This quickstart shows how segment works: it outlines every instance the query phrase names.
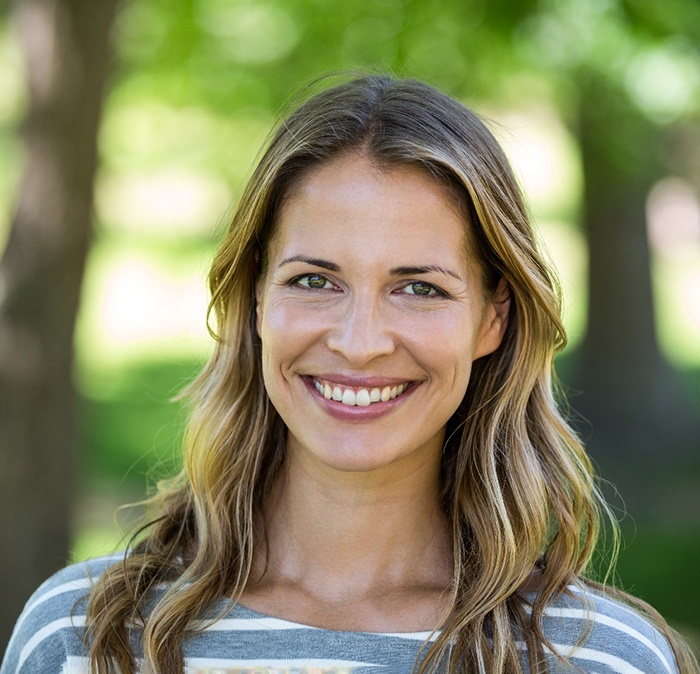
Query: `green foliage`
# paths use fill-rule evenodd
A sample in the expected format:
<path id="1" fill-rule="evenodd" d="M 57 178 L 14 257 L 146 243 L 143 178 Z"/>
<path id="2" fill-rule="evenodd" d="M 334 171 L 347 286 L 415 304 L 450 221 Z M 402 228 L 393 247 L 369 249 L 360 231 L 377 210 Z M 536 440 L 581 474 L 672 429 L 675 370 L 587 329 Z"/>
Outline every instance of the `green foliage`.
<path id="1" fill-rule="evenodd" d="M 683 0 L 666 0 L 665 2 L 651 3 L 646 0 L 622 0 L 620 4 L 630 24 L 644 29 L 650 38 L 662 38 L 672 34 L 682 35 L 697 43 L 700 38 L 700 4 Z"/>
<path id="2" fill-rule="evenodd" d="M 99 390 L 83 396 L 81 413 L 82 425 L 79 447 L 79 454 L 84 480 L 95 480 L 115 484 L 145 493 L 145 484 L 154 485 L 157 480 L 175 473 L 181 464 L 183 421 L 180 405 L 173 400 L 194 377 L 202 364 L 198 362 L 179 361 L 170 363 L 147 363 L 104 377 Z"/>
<path id="3" fill-rule="evenodd" d="M 350 3 L 331 3 L 326 0 L 268 0 L 261 2 L 210 0 L 132 0 L 124 9 L 116 33 L 120 56 L 119 87 L 133 85 L 135 80 L 172 105 L 200 104 L 228 114 L 244 108 L 278 109 L 293 88 L 328 71 L 338 69 L 390 69 L 404 75 L 425 77 L 458 93 L 470 90 L 481 93 L 492 91 L 498 76 L 518 68 L 509 33 L 533 10 L 534 2 L 521 3 L 441 0 L 427 4 L 408 0 L 362 0 Z"/>
<path id="4" fill-rule="evenodd" d="M 697 570 L 700 566 L 700 531 L 696 529 L 666 530 L 654 528 L 644 528 L 626 536 L 627 543 L 620 554 L 617 570 L 622 589 L 648 602 L 667 619 L 700 647 L 700 620 L 697 608 L 700 604 L 700 586 L 697 582 Z"/>

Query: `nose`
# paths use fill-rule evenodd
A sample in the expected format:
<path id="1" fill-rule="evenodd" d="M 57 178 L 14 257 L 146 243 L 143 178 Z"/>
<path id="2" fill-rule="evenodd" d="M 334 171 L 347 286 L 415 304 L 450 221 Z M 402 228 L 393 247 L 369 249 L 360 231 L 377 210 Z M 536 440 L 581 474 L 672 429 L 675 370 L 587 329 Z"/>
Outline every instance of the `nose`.
<path id="1" fill-rule="evenodd" d="M 386 310 L 382 311 L 381 303 L 377 298 L 373 298 L 366 294 L 358 294 L 348 300 L 344 311 L 340 314 L 336 323 L 328 334 L 327 341 L 328 348 L 344 357 L 347 362 L 356 367 L 361 367 L 378 357 L 391 354 L 396 348 L 395 337 L 390 328 Z"/>

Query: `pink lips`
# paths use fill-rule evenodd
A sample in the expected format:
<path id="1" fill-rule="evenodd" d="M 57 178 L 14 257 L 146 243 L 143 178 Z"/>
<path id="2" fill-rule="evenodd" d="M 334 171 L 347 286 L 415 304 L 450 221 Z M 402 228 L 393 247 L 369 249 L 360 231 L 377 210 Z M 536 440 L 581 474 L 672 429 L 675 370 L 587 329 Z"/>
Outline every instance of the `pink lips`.
<path id="1" fill-rule="evenodd" d="M 303 380 L 312 396 L 323 407 L 326 412 L 335 418 L 343 421 L 366 422 L 383 416 L 391 411 L 413 392 L 417 386 L 411 385 L 398 397 L 382 402 L 377 402 L 365 407 L 347 405 L 335 400 L 326 398 L 315 388 L 314 377 L 304 375 Z M 406 379 L 369 378 L 338 375 L 333 374 L 320 376 L 317 378 L 331 381 L 342 386 L 358 388 L 378 388 L 406 383 Z"/>

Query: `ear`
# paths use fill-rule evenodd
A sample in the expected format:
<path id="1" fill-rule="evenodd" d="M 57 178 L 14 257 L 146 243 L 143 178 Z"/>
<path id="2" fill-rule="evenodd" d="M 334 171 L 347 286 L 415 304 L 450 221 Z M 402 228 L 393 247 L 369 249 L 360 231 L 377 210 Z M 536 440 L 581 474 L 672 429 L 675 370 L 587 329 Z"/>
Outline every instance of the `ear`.
<path id="1" fill-rule="evenodd" d="M 505 279 L 501 278 L 495 291 L 487 302 L 478 340 L 476 344 L 473 358 L 474 360 L 494 352 L 500 345 L 507 327 L 511 303 L 511 291 Z"/>

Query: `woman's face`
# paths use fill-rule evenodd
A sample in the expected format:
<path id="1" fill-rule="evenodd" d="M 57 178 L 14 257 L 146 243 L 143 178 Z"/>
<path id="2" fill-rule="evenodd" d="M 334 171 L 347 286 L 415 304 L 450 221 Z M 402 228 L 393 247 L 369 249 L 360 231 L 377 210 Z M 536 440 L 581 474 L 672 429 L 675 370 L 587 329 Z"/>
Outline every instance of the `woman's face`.
<path id="1" fill-rule="evenodd" d="M 381 170 L 365 157 L 350 154 L 323 165 L 308 176 L 283 205 L 268 252 L 268 270 L 257 286 L 257 328 L 263 347 L 263 372 L 268 395 L 288 428 L 288 456 L 304 457 L 316 465 L 342 471 L 397 470 L 440 460 L 445 426 L 465 395 L 473 360 L 497 349 L 506 325 L 508 302 L 497 304 L 485 299 L 476 260 L 472 258 L 464 221 L 444 187 L 422 171 L 411 167 Z"/>

